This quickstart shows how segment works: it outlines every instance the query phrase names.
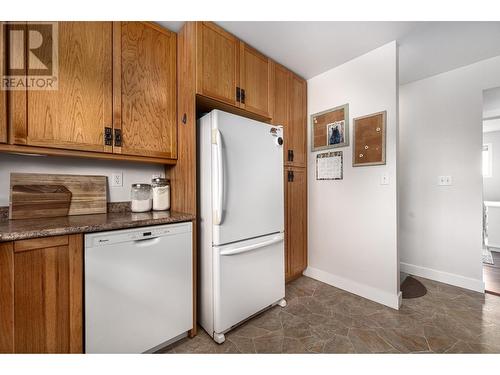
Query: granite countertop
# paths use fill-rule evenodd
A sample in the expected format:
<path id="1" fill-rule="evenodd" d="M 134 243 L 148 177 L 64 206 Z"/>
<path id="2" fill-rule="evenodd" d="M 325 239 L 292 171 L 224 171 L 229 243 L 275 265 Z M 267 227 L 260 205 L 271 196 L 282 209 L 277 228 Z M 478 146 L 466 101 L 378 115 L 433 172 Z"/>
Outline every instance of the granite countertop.
<path id="1" fill-rule="evenodd" d="M 194 215 L 173 211 L 154 211 L 143 213 L 134 213 L 127 210 L 113 210 L 108 207 L 108 214 L 102 214 L 80 215 L 48 218 L 9 220 L 5 215 L 0 215 L 0 242 L 12 241 L 25 239 L 81 233 L 86 233 L 131 228 L 155 225 L 190 221 L 194 219 Z M 4 212 L 5 208 L 1 208 L 0 211 Z"/>

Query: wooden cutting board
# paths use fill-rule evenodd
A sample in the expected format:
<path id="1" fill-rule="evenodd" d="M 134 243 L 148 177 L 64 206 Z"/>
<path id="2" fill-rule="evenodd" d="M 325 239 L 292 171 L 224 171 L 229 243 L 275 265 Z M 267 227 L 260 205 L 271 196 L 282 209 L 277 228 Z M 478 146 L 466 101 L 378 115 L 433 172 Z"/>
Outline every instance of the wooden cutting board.
<path id="1" fill-rule="evenodd" d="M 71 201 L 68 215 L 77 215 L 107 213 L 107 180 L 106 176 L 67 175 L 59 174 L 47 174 L 25 173 L 11 173 L 10 178 L 11 203 L 12 201 L 12 187 L 15 185 L 61 185 L 67 188 L 71 193 Z"/>
<path id="2" fill-rule="evenodd" d="M 13 185 L 11 189 L 10 202 L 10 219 L 25 219 L 51 217 L 68 216 L 72 193 L 64 186 L 60 185 Z"/>

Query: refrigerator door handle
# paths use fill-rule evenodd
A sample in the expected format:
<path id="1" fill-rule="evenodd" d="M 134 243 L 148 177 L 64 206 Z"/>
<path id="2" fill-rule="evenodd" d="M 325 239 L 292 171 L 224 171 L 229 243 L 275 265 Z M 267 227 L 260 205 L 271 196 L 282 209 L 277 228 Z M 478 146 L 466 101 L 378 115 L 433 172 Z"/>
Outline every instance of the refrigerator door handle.
<path id="1" fill-rule="evenodd" d="M 224 192 L 224 176 L 222 154 L 222 142 L 220 130 L 216 129 L 215 130 L 217 157 L 217 206 L 215 210 L 214 217 L 214 225 L 221 225 L 222 223 L 223 200 Z"/>
<path id="2" fill-rule="evenodd" d="M 220 253 L 221 256 L 228 256 L 235 255 L 251 251 L 260 248 L 264 247 L 283 241 L 284 237 L 283 234 L 280 234 L 275 236 L 271 239 L 270 240 L 254 244 L 235 248 L 229 248 L 222 251 Z"/>

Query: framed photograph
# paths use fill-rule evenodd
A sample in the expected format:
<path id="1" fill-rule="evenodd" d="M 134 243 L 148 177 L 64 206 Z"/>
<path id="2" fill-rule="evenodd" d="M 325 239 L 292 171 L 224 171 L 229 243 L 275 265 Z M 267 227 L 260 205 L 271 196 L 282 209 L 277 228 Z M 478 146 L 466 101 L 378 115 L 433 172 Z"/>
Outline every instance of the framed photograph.
<path id="1" fill-rule="evenodd" d="M 344 104 L 344 105 L 333 108 L 311 115 L 311 151 L 317 151 L 347 146 L 349 145 L 349 121 L 348 104 Z"/>
<path id="2" fill-rule="evenodd" d="M 353 154 L 353 167 L 360 166 L 364 166 L 381 165 L 386 164 L 386 111 L 384 111 L 353 119 L 353 141 L 354 145 Z"/>
<path id="3" fill-rule="evenodd" d="M 336 121 L 333 123 L 327 124 L 327 145 L 332 145 L 334 146 L 345 143 L 345 120 L 341 120 L 343 121 Z"/>

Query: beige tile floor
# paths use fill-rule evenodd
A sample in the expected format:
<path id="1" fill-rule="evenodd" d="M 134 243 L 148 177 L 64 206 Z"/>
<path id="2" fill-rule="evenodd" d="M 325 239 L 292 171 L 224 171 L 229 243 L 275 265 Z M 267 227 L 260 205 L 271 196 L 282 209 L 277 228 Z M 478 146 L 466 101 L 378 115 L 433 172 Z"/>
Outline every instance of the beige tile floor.
<path id="1" fill-rule="evenodd" d="M 398 311 L 392 309 L 306 277 L 302 277 L 286 286 L 286 296 L 288 303 L 286 308 L 275 307 L 250 320 L 227 334 L 225 343 L 218 345 L 200 328 L 198 335 L 191 339 L 186 338 L 163 350 L 164 353 L 500 353 L 500 297 L 485 295 L 417 277 L 429 290 L 424 297 L 403 301 L 403 307 Z"/>

